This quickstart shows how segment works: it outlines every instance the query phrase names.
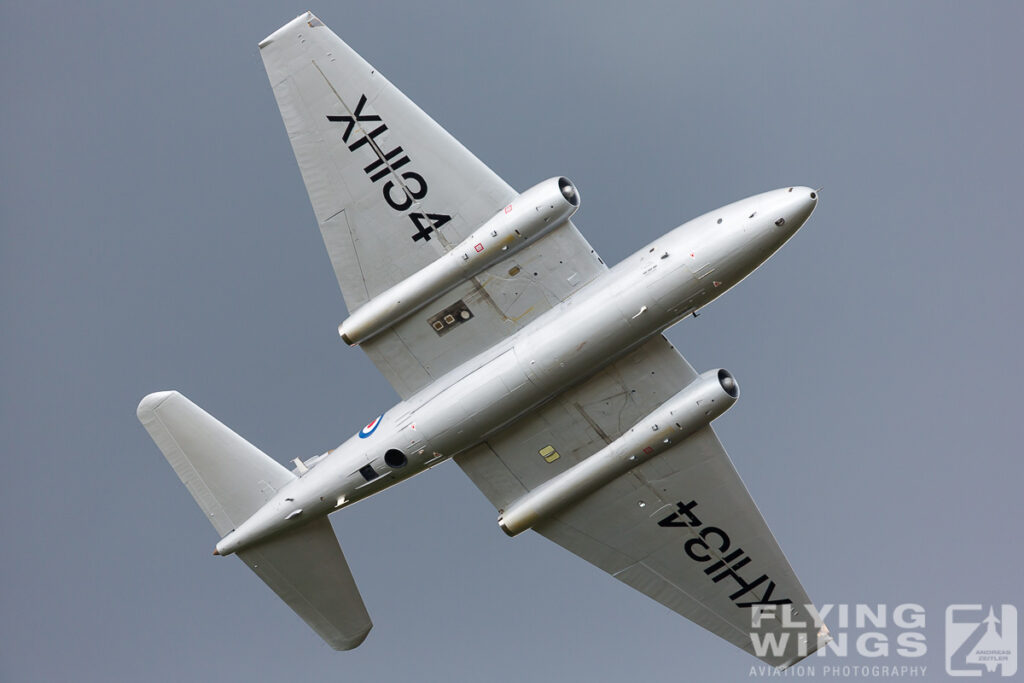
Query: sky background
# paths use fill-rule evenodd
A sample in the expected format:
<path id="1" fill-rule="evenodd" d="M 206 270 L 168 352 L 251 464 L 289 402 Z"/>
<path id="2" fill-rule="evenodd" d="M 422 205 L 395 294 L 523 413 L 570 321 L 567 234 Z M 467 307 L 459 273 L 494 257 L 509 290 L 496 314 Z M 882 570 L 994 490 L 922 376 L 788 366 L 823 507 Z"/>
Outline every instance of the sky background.
<path id="1" fill-rule="evenodd" d="M 331 651 L 240 562 L 209 555 L 217 536 L 134 416 L 139 398 L 153 390 L 178 389 L 281 462 L 331 449 L 398 399 L 365 356 L 339 341 L 335 327 L 347 315 L 257 50 L 257 42 L 307 7 L 269 2 L 70 3 L 3 3 L 0 193 L 0 424 L 5 470 L 0 489 L 0 678 L 5 681 L 358 680 L 744 680 L 759 662 L 533 533 L 509 540 L 496 526 L 496 512 L 454 464 L 446 464 L 331 518 L 376 627 L 364 644 L 348 654 Z M 1023 3 L 458 3 L 433 3 L 326 2 L 310 9 L 517 190 L 565 173 L 583 194 L 575 222 L 609 264 L 694 216 L 751 194 L 796 184 L 823 186 L 819 208 L 800 233 L 750 279 L 667 335 L 698 370 L 726 366 L 742 385 L 742 399 L 715 427 L 808 593 L 817 603 L 920 604 L 927 610 L 927 654 L 920 658 L 811 658 L 819 666 L 873 663 L 927 665 L 929 679 L 943 678 L 943 614 L 948 603 L 1013 603 L 1022 608 L 1022 305 Z"/>

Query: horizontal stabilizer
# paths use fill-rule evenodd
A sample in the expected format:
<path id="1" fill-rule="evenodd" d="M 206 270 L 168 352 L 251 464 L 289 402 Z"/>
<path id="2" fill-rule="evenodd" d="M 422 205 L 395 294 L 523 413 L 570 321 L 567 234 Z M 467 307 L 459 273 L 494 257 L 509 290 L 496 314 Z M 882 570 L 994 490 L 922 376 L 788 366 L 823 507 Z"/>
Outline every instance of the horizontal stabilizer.
<path id="1" fill-rule="evenodd" d="M 143 398 L 136 411 L 139 419 L 221 537 L 232 531 L 266 503 L 282 487 L 295 478 L 292 473 L 176 391 L 166 391 L 151 394 Z"/>
<path id="2" fill-rule="evenodd" d="M 139 419 L 222 538 L 241 524 L 271 499 L 278 490 L 296 478 L 293 474 L 179 393 L 168 391 L 150 394 L 141 400 L 137 412 Z M 242 551 L 237 554 L 257 575 L 334 649 L 345 650 L 358 646 L 372 629 L 372 624 L 331 525 L 324 517 Z"/>
<path id="3" fill-rule="evenodd" d="M 238 553 L 239 557 L 322 638 L 335 650 L 352 650 L 363 642 L 372 627 L 372 623 L 328 518 L 324 517 Z"/>

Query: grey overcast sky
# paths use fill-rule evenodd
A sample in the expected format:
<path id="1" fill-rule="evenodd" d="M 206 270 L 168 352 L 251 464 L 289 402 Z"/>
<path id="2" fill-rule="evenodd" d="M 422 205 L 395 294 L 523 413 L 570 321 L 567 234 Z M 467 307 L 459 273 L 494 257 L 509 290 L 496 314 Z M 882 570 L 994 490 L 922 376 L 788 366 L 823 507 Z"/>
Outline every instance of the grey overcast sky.
<path id="1" fill-rule="evenodd" d="M 497 528 L 495 511 L 454 464 L 445 465 L 334 516 L 335 526 L 376 626 L 362 647 L 346 654 L 331 651 L 237 560 L 210 557 L 216 535 L 134 416 L 138 400 L 149 391 L 177 388 L 282 462 L 333 448 L 397 399 L 363 354 L 340 343 L 335 328 L 346 313 L 255 44 L 306 7 L 266 2 L 51 2 L 3 3 L 0 193 L 0 419 L 5 469 L 0 490 L 0 678 L 5 681 L 746 680 L 757 661 L 534 534 L 508 539 Z M 691 217 L 744 196 L 792 184 L 824 186 L 820 207 L 797 237 L 740 287 L 667 335 L 699 370 L 722 366 L 736 374 L 744 394 L 716 429 L 809 594 L 819 603 L 918 604 L 926 609 L 924 657 L 825 656 L 818 665 L 875 663 L 926 666 L 929 680 L 943 679 L 944 613 L 949 603 L 1017 604 L 1022 600 L 1021 308 L 1024 4 L 1018 2 L 794 3 L 332 2 L 309 8 L 518 190 L 558 173 L 573 178 L 584 198 L 576 223 L 610 264 Z M 900 629 L 877 630 L 894 642 Z"/>

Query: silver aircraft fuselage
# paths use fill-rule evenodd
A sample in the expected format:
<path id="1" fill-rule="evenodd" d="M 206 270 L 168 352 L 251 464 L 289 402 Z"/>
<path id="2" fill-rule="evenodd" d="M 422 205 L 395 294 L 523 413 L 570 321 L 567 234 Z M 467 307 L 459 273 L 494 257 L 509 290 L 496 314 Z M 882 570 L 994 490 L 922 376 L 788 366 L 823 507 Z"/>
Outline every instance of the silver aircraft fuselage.
<path id="1" fill-rule="evenodd" d="M 279 532 L 358 501 L 475 446 L 528 411 L 548 401 L 724 293 L 763 263 L 802 226 L 818 203 L 815 191 L 806 187 L 791 187 L 760 194 L 728 205 L 687 222 L 633 254 L 514 335 L 460 365 L 391 409 L 331 452 L 319 458 L 302 475 L 279 490 L 271 501 L 217 544 L 216 554 L 229 555 Z"/>

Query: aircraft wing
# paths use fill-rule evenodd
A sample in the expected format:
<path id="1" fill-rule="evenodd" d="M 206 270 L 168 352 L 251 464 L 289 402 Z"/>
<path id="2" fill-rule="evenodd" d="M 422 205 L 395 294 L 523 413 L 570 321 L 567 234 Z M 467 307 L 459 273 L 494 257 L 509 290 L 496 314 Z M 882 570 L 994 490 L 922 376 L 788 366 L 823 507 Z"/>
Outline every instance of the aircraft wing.
<path id="1" fill-rule="evenodd" d="M 350 312 L 438 258 L 508 204 L 518 193 L 419 108 L 311 13 L 302 14 L 260 43 L 261 54 L 344 299 Z M 572 223 L 568 221 L 503 263 L 481 273 L 388 330 L 360 345 L 403 398 L 525 325 L 607 269 Z M 451 310 L 460 315 L 467 308 L 470 318 L 454 327 L 436 331 L 429 322 Z"/>
<path id="2" fill-rule="evenodd" d="M 639 466 L 537 526 L 536 531 L 641 592 L 773 666 L 789 666 L 829 641 L 805 592 L 711 427 L 705 427 L 668 451 Z M 599 450 L 697 377 L 697 373 L 663 336 L 658 336 L 579 386 L 517 422 L 473 450 L 455 460 L 498 510 Z M 795 610 L 788 626 L 781 625 L 784 604 Z M 752 629 L 752 611 L 756 609 L 765 617 Z M 756 644 L 774 644 L 760 651 Z"/>

